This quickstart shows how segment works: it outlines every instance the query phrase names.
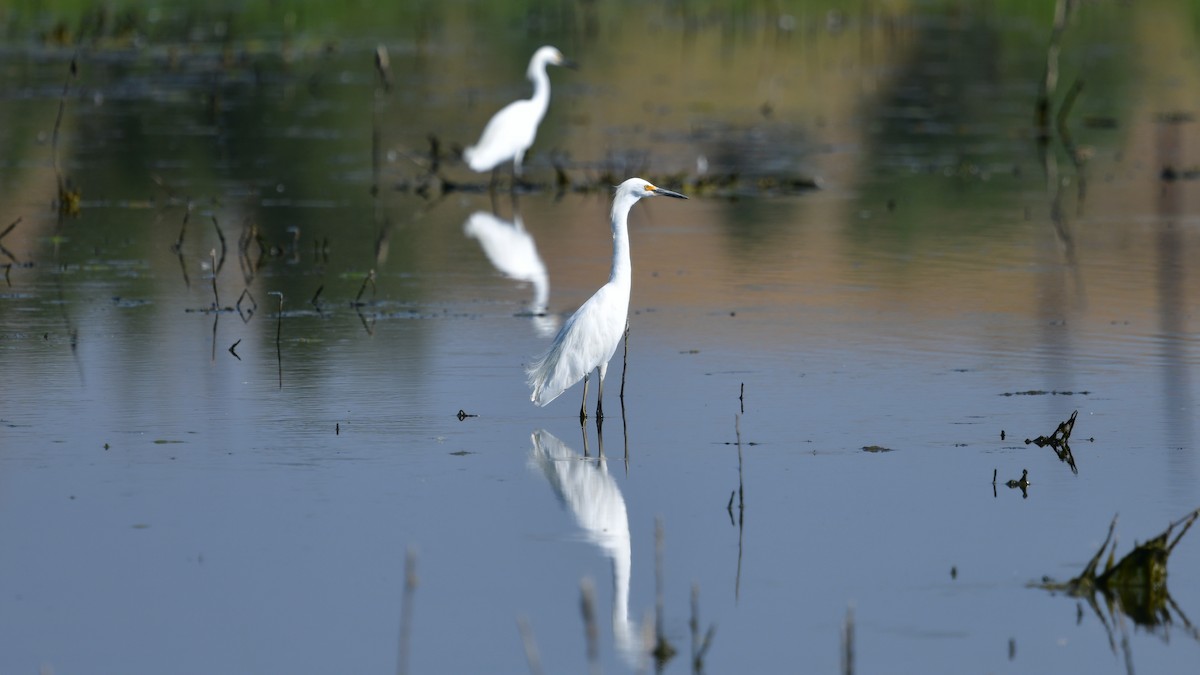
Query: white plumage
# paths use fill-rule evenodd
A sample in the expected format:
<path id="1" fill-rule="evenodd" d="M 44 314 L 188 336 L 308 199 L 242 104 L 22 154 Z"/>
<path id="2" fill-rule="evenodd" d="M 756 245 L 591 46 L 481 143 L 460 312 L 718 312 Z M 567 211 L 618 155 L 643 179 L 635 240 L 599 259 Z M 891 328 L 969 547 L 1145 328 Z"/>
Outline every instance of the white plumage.
<path id="1" fill-rule="evenodd" d="M 464 226 L 464 233 L 469 237 L 477 239 L 489 260 L 497 270 L 511 278 L 531 283 L 536 294 L 529 310 L 534 314 L 545 314 L 549 291 L 549 283 L 546 268 L 538 253 L 532 236 L 524 229 L 520 214 L 514 214 L 512 221 L 506 221 L 491 213 L 480 211 L 470 215 Z"/>
<path id="2" fill-rule="evenodd" d="M 534 53 L 528 66 L 527 77 L 535 84 L 532 98 L 512 102 L 496 113 L 487 124 L 478 142 L 464 150 L 463 156 L 469 167 L 476 172 L 490 171 L 503 162 L 512 160 L 514 175 L 520 175 L 523 156 L 535 140 L 537 129 L 547 110 L 550 97 L 550 84 L 546 69 L 547 65 L 574 67 L 573 63 L 566 60 L 557 48 L 550 46 L 543 46 Z"/>
<path id="3" fill-rule="evenodd" d="M 686 199 L 684 195 L 657 187 L 640 178 L 630 178 L 617 187 L 612 206 L 611 219 L 613 242 L 613 259 L 609 281 L 581 306 L 562 326 L 548 351 L 528 367 L 528 381 L 532 389 L 531 399 L 537 406 L 545 406 L 581 379 L 585 382 L 580 413 L 581 423 L 586 417 L 587 384 L 592 371 L 599 370 L 599 379 L 596 417 L 602 418 L 603 384 L 609 362 L 614 354 L 626 327 L 632 276 L 627 220 L 630 208 L 641 198 L 660 195 Z"/>

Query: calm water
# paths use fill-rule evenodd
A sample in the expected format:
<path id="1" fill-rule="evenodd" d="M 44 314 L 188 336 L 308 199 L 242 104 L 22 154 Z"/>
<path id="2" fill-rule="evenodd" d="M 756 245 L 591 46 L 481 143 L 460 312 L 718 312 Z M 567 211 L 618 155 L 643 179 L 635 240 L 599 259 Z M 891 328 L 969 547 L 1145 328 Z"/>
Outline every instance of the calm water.
<path id="1" fill-rule="evenodd" d="M 628 17 L 496 10 L 490 35 L 459 6 L 375 20 L 405 27 L 378 35 L 367 15 L 336 39 L 244 35 L 198 18 L 190 38 L 84 48 L 68 92 L 58 150 L 63 174 L 82 192 L 78 216 L 56 217 L 52 135 L 72 50 L 11 42 L 0 54 L 0 225 L 8 280 L 0 287 L 0 673 L 392 672 L 399 669 L 406 554 L 415 559 L 409 673 L 529 672 L 518 622 L 526 621 L 545 672 L 579 672 L 588 666 L 580 582 L 593 586 L 603 670 L 648 672 L 655 601 L 655 524 L 663 523 L 663 631 L 679 653 L 664 670 L 690 672 L 692 588 L 698 589 L 701 630 L 716 625 L 705 672 L 839 672 L 843 619 L 853 608 L 858 672 L 1191 672 L 1200 652 L 1189 618 L 1200 614 L 1200 538 L 1190 532 L 1170 556 L 1171 625 L 1153 628 L 1027 584 L 1078 575 L 1117 514 L 1118 557 L 1200 505 L 1196 259 L 1200 259 L 1200 194 L 1193 179 L 1163 180 L 1164 166 L 1184 172 L 1197 166 L 1195 36 L 1185 9 L 1154 5 L 1081 10 L 1064 37 L 1057 100 L 1086 72 L 1088 83 L 1068 119 L 1072 137 L 1038 145 L 1033 112 L 1050 32 L 1049 14 L 877 13 Z M 551 71 L 555 99 L 527 165 L 531 181 L 549 184 L 559 162 L 578 184 L 641 173 L 694 198 L 642 202 L 631 216 L 634 285 L 623 416 L 619 414 L 620 355 L 611 366 L 603 437 L 577 423 L 578 386 L 543 410 L 530 405 L 522 368 L 609 273 L 608 191 L 420 197 L 430 132 L 447 148 L 470 143 L 494 108 L 528 91 L 521 77 L 530 52 L 552 41 L 583 67 Z M 1022 441 L 1051 432 L 1076 409 L 1074 473 L 1052 453 Z M 388 44 L 395 88 L 379 93 L 370 60 L 378 39 Z M 380 130 L 380 192 L 371 197 L 373 120 Z M 701 165 L 738 183 L 715 191 L 696 183 Z M 446 156 L 447 180 L 481 182 Z M 820 190 L 774 190 L 790 179 L 817 179 Z M 1028 495 L 1001 484 L 1029 470 Z"/>

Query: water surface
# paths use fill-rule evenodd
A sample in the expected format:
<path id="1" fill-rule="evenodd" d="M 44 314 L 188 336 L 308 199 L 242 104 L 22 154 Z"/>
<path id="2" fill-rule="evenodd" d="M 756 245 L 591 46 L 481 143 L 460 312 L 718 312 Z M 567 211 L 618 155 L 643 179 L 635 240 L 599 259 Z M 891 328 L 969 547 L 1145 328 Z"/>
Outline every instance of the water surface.
<path id="1" fill-rule="evenodd" d="M 457 4 L 385 36 L 360 17 L 327 43 L 306 23 L 285 39 L 244 16 L 230 41 L 158 37 L 139 50 L 105 42 L 86 48 L 8 46 L 2 56 L 0 215 L 8 277 L 0 291 L 0 534 L 1 672 L 389 672 L 398 668 L 407 552 L 416 560 L 408 672 L 529 672 L 517 620 L 526 621 L 546 673 L 587 667 L 580 581 L 592 584 L 604 671 L 648 671 L 646 625 L 654 626 L 656 521 L 663 524 L 664 633 L 679 652 L 664 670 L 688 672 L 692 588 L 698 589 L 701 627 L 717 626 L 703 665 L 708 672 L 837 672 L 844 618 L 852 607 L 859 672 L 1125 672 L 1186 672 L 1200 650 L 1186 618 L 1200 611 L 1200 544 L 1189 533 L 1170 556 L 1171 625 L 1151 629 L 1027 584 L 1079 573 L 1118 512 L 1118 556 L 1198 506 L 1196 291 L 1190 261 L 1200 259 L 1194 180 L 1193 66 L 1196 38 L 1173 4 L 1135 8 L 1084 7 L 1065 34 L 1057 102 L 1082 72 L 1089 75 L 1069 121 L 1071 147 L 1055 132 L 1041 144 L 1033 113 L 1053 18 L 996 8 L 983 14 L 874 9 L 865 14 L 656 16 L 644 23 L 613 14 L 587 19 L 534 13 L 484 40 Z M 577 424 L 578 386 L 543 410 L 530 405 L 522 368 L 609 273 L 608 191 L 541 189 L 518 198 L 473 191 L 419 194 L 431 132 L 447 147 L 469 143 L 493 109 L 524 92 L 524 61 L 539 43 L 553 42 L 585 67 L 552 73 L 555 100 L 527 165 L 533 183 L 550 186 L 558 162 L 580 187 L 639 172 L 694 198 L 640 203 L 630 217 L 634 281 L 623 415 L 618 413 L 622 363 L 612 362 L 603 432 Z M 58 153 L 61 171 L 82 194 L 78 216 L 58 217 L 51 136 L 64 82 L 69 82 Z M 1075 471 L 1026 439 L 1050 433 L 1076 409 Z M 378 92 L 371 54 L 382 39 L 392 55 L 393 91 Z M 446 151 L 444 177 L 481 184 Z M 382 139 L 377 192 L 371 149 L 375 122 Z M 1033 483 L 1025 493 L 1002 485 L 1026 468 Z M 68 81 L 66 64 L 78 52 L 79 77 Z M 800 178 L 820 189 L 775 189 Z"/>

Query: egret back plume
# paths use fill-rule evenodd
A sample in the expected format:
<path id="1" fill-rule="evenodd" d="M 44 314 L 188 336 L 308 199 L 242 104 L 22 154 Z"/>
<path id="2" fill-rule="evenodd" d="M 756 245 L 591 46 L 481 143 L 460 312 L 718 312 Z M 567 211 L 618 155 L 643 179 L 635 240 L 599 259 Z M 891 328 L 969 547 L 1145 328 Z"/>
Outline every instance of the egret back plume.
<path id="1" fill-rule="evenodd" d="M 540 407 L 547 405 L 576 383 L 582 375 L 578 373 L 587 373 L 587 366 L 583 363 L 579 350 L 572 350 L 568 348 L 569 339 L 560 339 L 567 335 L 572 335 L 570 328 L 574 325 L 577 315 L 573 315 L 564 323 L 550 348 L 541 356 L 533 361 L 527 368 L 527 379 L 529 386 L 534 388 L 530 400 Z M 566 367 L 558 367 L 561 362 Z"/>

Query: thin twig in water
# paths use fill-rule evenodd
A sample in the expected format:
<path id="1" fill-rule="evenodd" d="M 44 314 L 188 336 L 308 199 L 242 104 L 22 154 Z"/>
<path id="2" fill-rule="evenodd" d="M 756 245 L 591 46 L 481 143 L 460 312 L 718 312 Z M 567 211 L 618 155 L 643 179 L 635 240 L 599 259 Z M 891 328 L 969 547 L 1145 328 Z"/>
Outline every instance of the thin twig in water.
<path id="1" fill-rule="evenodd" d="M 6 236 L 22 221 L 22 217 L 19 217 L 9 225 L 0 235 L 0 241 Z M 19 263 L 20 262 L 13 253 L 1 244 L 0 245 L 0 252 L 10 259 L 14 263 Z"/>
<path id="2" fill-rule="evenodd" d="M 244 227 L 243 232 L 239 239 L 239 265 L 242 270 L 245 283 L 249 285 L 256 275 L 257 271 L 261 266 L 263 259 L 268 254 L 268 248 L 261 233 L 259 232 L 256 224 L 250 223 Z M 258 254 L 253 259 L 250 254 L 250 244 L 258 244 Z"/>
<path id="3" fill-rule="evenodd" d="M 371 269 L 368 273 L 363 282 L 353 304 L 355 306 L 361 306 L 364 304 L 361 299 L 369 283 L 372 290 L 372 301 L 373 301 L 376 289 L 375 279 L 376 275 L 375 270 Z"/>
<path id="4" fill-rule="evenodd" d="M 392 84 L 389 55 L 386 46 L 381 44 L 377 48 L 375 54 L 375 66 L 382 86 L 385 92 L 390 92 Z"/>
<path id="5" fill-rule="evenodd" d="M 397 669 L 397 675 L 407 675 L 412 623 L 413 599 L 418 583 L 416 564 L 417 557 L 414 549 L 410 548 L 407 553 L 404 572 L 405 582 L 402 600 L 399 641 Z"/>
<path id="6" fill-rule="evenodd" d="M 375 64 L 380 86 L 376 88 L 372 105 L 372 136 L 371 147 L 372 173 L 371 196 L 377 197 L 380 189 L 382 160 L 382 125 L 381 118 L 384 95 L 391 90 L 391 77 L 388 52 L 384 45 L 378 45 L 375 54 Z"/>
<path id="7" fill-rule="evenodd" d="M 59 163 L 58 148 L 59 134 L 70 86 L 76 77 L 78 72 L 77 55 L 71 59 L 69 67 L 69 75 L 64 85 L 52 134 L 52 161 L 58 184 L 59 196 L 61 201 L 66 192 L 66 187 Z M 60 210 L 63 205 L 60 201 Z"/>
<path id="8" fill-rule="evenodd" d="M 1061 45 L 1062 35 L 1068 24 L 1073 4 L 1073 0 L 1057 0 L 1053 19 L 1051 36 L 1046 52 L 1046 66 L 1040 83 L 1039 94 L 1036 100 L 1035 109 L 1036 120 L 1040 132 L 1040 136 L 1043 140 L 1049 137 L 1050 98 L 1056 90 L 1059 71 L 1059 56 Z"/>
<path id="9" fill-rule="evenodd" d="M 375 242 L 375 257 L 377 265 L 382 265 L 387 261 L 390 244 L 390 232 L 392 225 L 390 218 L 382 213 L 378 198 L 376 196 L 376 216 L 375 221 L 379 223 L 379 227 Z"/>
<path id="10" fill-rule="evenodd" d="M 210 362 L 215 363 L 216 346 L 217 340 L 218 327 L 220 315 L 220 311 L 214 311 L 213 313 L 214 321 L 212 331 Z"/>
<path id="11" fill-rule="evenodd" d="M 742 444 L 740 430 L 740 415 L 735 416 L 735 432 L 738 451 L 739 483 L 738 491 L 739 499 L 739 512 L 744 511 L 744 494 L 743 471 L 743 459 Z"/>
<path id="12" fill-rule="evenodd" d="M 737 522 L 738 526 L 738 558 L 735 579 L 735 601 L 740 600 L 740 574 L 742 566 L 744 527 L 744 493 L 742 444 L 740 430 L 740 415 L 736 415 L 735 420 L 735 430 L 738 452 L 738 472 L 739 482 L 737 492 L 739 509 Z M 733 497 L 731 493 L 730 506 L 732 505 Z M 732 521 L 732 511 L 730 515 Z"/>
<path id="13" fill-rule="evenodd" d="M 521 636 L 524 651 L 531 675 L 542 675 L 543 673 L 541 666 L 539 653 L 538 653 L 532 630 L 527 620 L 523 616 L 517 619 L 518 629 Z"/>
<path id="14" fill-rule="evenodd" d="M 322 283 L 318 288 L 314 294 L 310 302 L 319 313 L 322 310 L 318 301 L 324 287 Z"/>
<path id="15" fill-rule="evenodd" d="M 842 675 L 853 675 L 854 671 L 854 623 L 855 625 L 853 606 L 848 607 L 842 630 L 842 650 L 841 671 Z"/>
<path id="16" fill-rule="evenodd" d="M 624 350 L 623 363 L 621 385 L 619 395 L 619 399 L 622 417 L 622 425 L 624 441 L 624 459 L 626 474 L 628 476 L 629 462 L 628 427 L 624 397 L 626 376 L 628 360 L 628 350 L 630 330 L 630 324 L 627 319 L 623 340 Z"/>
<path id="17" fill-rule="evenodd" d="M 630 325 L 627 319 L 627 322 L 624 333 L 624 351 L 622 375 L 619 397 L 623 408 L 624 408 L 624 400 L 625 386 L 628 358 L 628 346 L 630 330 Z"/>
<path id="18" fill-rule="evenodd" d="M 1070 140 L 1070 134 L 1067 125 L 1067 120 L 1073 108 L 1078 95 L 1082 92 L 1084 85 L 1081 80 L 1076 79 L 1065 95 L 1057 113 L 1055 118 L 1056 128 L 1068 147 L 1071 145 Z"/>
<path id="19" fill-rule="evenodd" d="M 11 223 L 3 232 L 0 232 L 0 241 L 11 232 L 18 224 L 22 222 L 23 217 L 19 217 Z"/>
<path id="20" fill-rule="evenodd" d="M 371 314 L 369 319 L 367 315 L 363 314 L 360 308 L 355 307 L 355 312 L 369 337 L 374 335 L 374 327 L 376 320 L 374 313 Z"/>
<path id="21" fill-rule="evenodd" d="M 276 341 L 277 353 L 278 375 L 278 386 L 282 390 L 282 365 L 281 342 L 281 330 L 282 322 L 284 297 L 282 292 L 272 291 L 269 295 L 278 295 L 279 299 L 279 308 L 277 318 L 277 332 Z"/>
<path id="22" fill-rule="evenodd" d="M 655 612 L 655 646 L 652 652 L 660 669 L 674 656 L 675 650 L 666 638 L 664 628 L 664 593 L 663 566 L 664 544 L 664 529 L 661 517 L 655 520 L 655 583 L 656 587 Z"/>
<path id="23" fill-rule="evenodd" d="M 600 675 L 599 650 L 598 646 L 599 638 L 599 631 L 595 616 L 595 589 L 591 579 L 585 577 L 581 582 L 581 609 L 584 621 L 587 656 L 590 672 L 594 675 Z"/>
<path id="24" fill-rule="evenodd" d="M 190 217 L 190 206 L 184 216 L 179 235 L 176 242 L 171 246 L 171 250 L 176 254 L 180 265 L 182 275 L 185 282 L 185 287 L 190 290 L 190 278 L 187 271 L 187 264 L 182 251 L 182 247 L 189 217 Z"/>
<path id="25" fill-rule="evenodd" d="M 210 259 L 213 267 L 213 271 L 211 279 L 212 283 L 212 289 L 214 296 L 212 308 L 214 312 L 220 312 L 220 306 L 218 293 L 217 278 L 216 255 L 215 249 L 210 249 Z"/>
<path id="26" fill-rule="evenodd" d="M 71 353 L 79 375 L 81 385 L 86 385 L 85 376 L 78 350 L 78 344 L 79 334 L 78 329 L 73 323 L 68 312 L 69 305 L 65 297 L 63 278 L 66 266 L 60 259 L 61 254 L 56 243 L 54 250 L 55 265 L 57 272 L 55 276 L 59 311 L 66 331 L 70 338 Z M 66 214 L 59 210 L 57 217 L 57 229 L 61 231 Z"/>
<path id="27" fill-rule="evenodd" d="M 214 269 L 214 275 L 222 269 L 226 258 L 227 248 L 226 239 L 215 215 L 211 216 L 221 245 L 221 252 L 219 260 Z"/>
<path id="28" fill-rule="evenodd" d="M 180 253 L 184 241 L 188 223 L 190 218 L 191 204 L 189 203 L 185 211 L 178 237 L 175 243 L 172 247 L 172 252 Z"/>
<path id="29" fill-rule="evenodd" d="M 441 143 L 439 138 L 433 133 L 428 133 L 427 138 L 430 145 L 429 155 L 430 173 L 436 175 L 440 178 L 440 173 Z"/>
<path id="30" fill-rule="evenodd" d="M 704 656 L 711 645 L 715 632 L 715 624 L 711 624 L 701 639 L 699 629 L 700 622 L 699 615 L 699 584 L 692 584 L 691 605 L 692 615 L 689 622 L 692 638 L 692 666 L 694 675 L 700 675 L 703 671 Z"/>
<path id="31" fill-rule="evenodd" d="M 621 400 L 622 418 L 622 426 L 624 446 L 624 464 L 626 476 L 628 476 L 629 470 L 629 461 L 630 459 L 628 437 L 628 424 L 626 419 L 624 402 Z"/>
<path id="32" fill-rule="evenodd" d="M 382 158 L 382 134 L 381 111 L 383 96 L 390 88 L 390 72 L 388 68 L 388 55 L 385 47 L 381 45 L 376 49 L 375 64 L 382 88 L 376 89 L 372 106 L 372 136 L 371 147 L 372 173 L 371 196 L 378 196 L 380 185 Z"/>

